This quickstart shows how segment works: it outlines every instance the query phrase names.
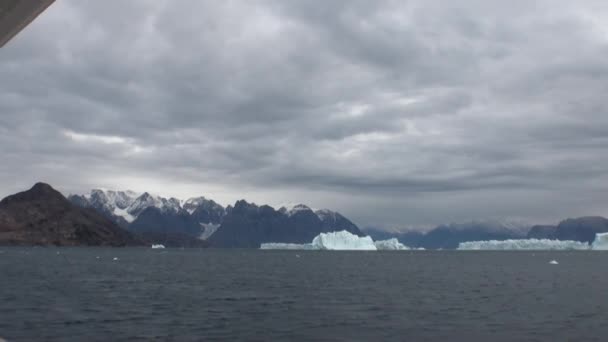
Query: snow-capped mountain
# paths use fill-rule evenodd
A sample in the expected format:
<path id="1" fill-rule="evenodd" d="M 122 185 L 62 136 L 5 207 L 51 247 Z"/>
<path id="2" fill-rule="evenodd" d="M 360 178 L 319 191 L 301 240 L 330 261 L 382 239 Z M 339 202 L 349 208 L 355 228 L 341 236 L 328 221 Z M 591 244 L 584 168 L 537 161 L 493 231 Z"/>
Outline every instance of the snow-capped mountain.
<path id="1" fill-rule="evenodd" d="M 164 243 L 169 237 L 175 241 L 206 240 L 213 246 L 224 247 L 259 247 L 259 242 L 295 242 L 308 241 L 320 233 L 346 230 L 356 235 L 362 235 L 357 226 L 340 214 L 326 209 L 315 211 L 306 205 L 300 204 L 276 210 L 269 206 L 259 206 L 239 200 L 234 206 L 224 207 L 212 200 L 204 197 L 194 197 L 182 202 L 175 198 L 166 198 L 145 192 L 140 194 L 130 191 L 110 191 L 96 189 L 85 195 L 72 195 L 68 198 L 76 205 L 93 208 L 121 226 L 155 243 Z"/>
<path id="2" fill-rule="evenodd" d="M 226 209 L 214 201 L 203 197 L 197 197 L 195 198 L 190 198 L 184 202 L 183 209 L 189 213 L 201 224 L 209 225 L 207 224 L 217 225 L 221 223 L 222 219 L 226 213 Z"/>
<path id="3" fill-rule="evenodd" d="M 278 210 L 284 213 L 288 216 L 290 217 L 299 213 L 312 211 L 313 210 L 309 207 L 303 204 L 298 204 L 293 206 L 289 209 L 286 207 L 282 207 L 282 208 Z"/>
<path id="4" fill-rule="evenodd" d="M 125 226 L 133 222 L 143 211 L 149 207 L 155 207 L 164 212 L 178 213 L 181 209 L 180 201 L 174 198 L 167 199 L 159 196 L 153 196 L 146 192 L 142 194 L 131 191 L 114 191 L 110 190 L 92 189 L 89 194 L 81 195 L 70 195 L 68 198 L 71 202 L 82 207 L 90 207 L 95 209 L 122 226 Z"/>
<path id="5" fill-rule="evenodd" d="M 316 213 L 310 208 L 301 204 L 288 209 L 284 206 L 277 210 L 267 205 L 258 205 L 241 200 L 236 202 L 234 206 L 229 206 L 219 228 L 208 240 L 211 246 L 220 247 L 258 248 L 263 243 L 275 242 L 282 243 L 309 243 L 317 234 L 345 230 L 358 236 L 363 236 L 358 227 L 341 215 L 327 210 Z"/>
<path id="6" fill-rule="evenodd" d="M 124 227 L 134 220 L 134 216 L 128 213 L 127 209 L 131 204 L 140 195 L 132 191 L 114 191 L 97 189 L 93 189 L 89 194 L 81 195 L 70 195 L 68 198 L 72 203 L 82 207 L 90 207 L 95 209 L 102 214 Z"/>
<path id="7" fill-rule="evenodd" d="M 159 209 L 163 212 L 168 212 L 175 213 L 179 212 L 182 208 L 179 200 L 175 198 L 171 198 L 167 199 L 159 196 L 154 196 L 146 192 L 145 192 L 134 200 L 126 209 L 127 212 L 134 217 L 138 217 L 144 210 L 150 207 L 154 207 Z"/>

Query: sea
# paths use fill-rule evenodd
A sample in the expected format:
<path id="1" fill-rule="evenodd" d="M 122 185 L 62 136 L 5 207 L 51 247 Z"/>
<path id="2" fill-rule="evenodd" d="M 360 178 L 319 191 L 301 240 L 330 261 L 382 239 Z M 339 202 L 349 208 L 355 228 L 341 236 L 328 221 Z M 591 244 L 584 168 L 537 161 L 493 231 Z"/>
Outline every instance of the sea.
<path id="1" fill-rule="evenodd" d="M 119 341 L 123 340 L 200 341 L 608 341 L 608 253 L 583 251 L 537 252 L 407 251 L 381 252 L 280 251 L 203 249 L 97 248 L 28 248 L 0 247 L 0 337 L 8 341 Z"/>

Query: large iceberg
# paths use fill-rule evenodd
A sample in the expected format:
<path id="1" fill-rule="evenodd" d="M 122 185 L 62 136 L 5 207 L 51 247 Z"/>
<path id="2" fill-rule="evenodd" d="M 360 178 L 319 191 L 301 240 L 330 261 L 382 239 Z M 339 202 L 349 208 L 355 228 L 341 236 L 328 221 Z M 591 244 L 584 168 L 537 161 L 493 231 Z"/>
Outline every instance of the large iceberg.
<path id="1" fill-rule="evenodd" d="M 395 239 L 374 242 L 369 236 L 361 237 L 350 233 L 346 231 L 322 233 L 313 239 L 312 243 L 306 244 L 276 243 L 265 243 L 261 244 L 260 249 L 269 250 L 332 250 L 355 251 L 398 250 L 407 250 L 408 248 L 400 243 Z"/>
<path id="2" fill-rule="evenodd" d="M 346 231 L 336 232 L 322 233 L 315 237 L 312 242 L 313 249 L 324 250 L 361 250 L 372 251 L 377 250 L 373 240 L 369 236 L 361 237 L 350 233 Z"/>
<path id="3" fill-rule="evenodd" d="M 521 239 L 519 240 L 509 240 L 499 241 L 495 240 L 485 241 L 478 241 L 464 242 L 459 244 L 458 250 L 589 250 L 590 246 L 586 243 L 574 241 L 565 241 L 542 239 Z M 608 240 L 606 246 L 608 248 Z"/>
<path id="4" fill-rule="evenodd" d="M 269 250 L 337 250 L 352 251 L 356 250 L 361 251 L 392 250 L 410 250 L 410 248 L 400 243 L 396 238 L 380 241 L 373 241 L 370 236 L 360 237 L 345 231 L 339 232 L 321 233 L 313 239 L 312 243 L 306 244 L 278 243 L 265 243 L 261 244 L 260 249 Z"/>
<path id="5" fill-rule="evenodd" d="M 592 245 L 592 249 L 595 250 L 608 250 L 608 233 L 597 233 L 594 241 Z"/>

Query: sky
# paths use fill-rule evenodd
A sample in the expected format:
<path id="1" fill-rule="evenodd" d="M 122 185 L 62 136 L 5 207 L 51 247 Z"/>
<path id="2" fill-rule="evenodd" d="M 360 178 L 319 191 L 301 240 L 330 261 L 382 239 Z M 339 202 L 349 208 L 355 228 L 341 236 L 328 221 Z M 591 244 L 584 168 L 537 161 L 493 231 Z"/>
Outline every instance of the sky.
<path id="1" fill-rule="evenodd" d="M 249 1 L 183 0 L 59 0 L 0 51 L 0 197 L 23 190 L 42 180 L 67 193 L 83 193 L 92 188 L 129 189 L 182 198 L 203 195 L 226 205 L 243 198 L 259 204 L 305 203 L 314 208 L 330 208 L 341 212 L 359 225 L 410 229 L 475 219 L 515 219 L 548 224 L 567 217 L 608 214 L 608 3 L 602 1 L 374 0 L 253 0 Z"/>

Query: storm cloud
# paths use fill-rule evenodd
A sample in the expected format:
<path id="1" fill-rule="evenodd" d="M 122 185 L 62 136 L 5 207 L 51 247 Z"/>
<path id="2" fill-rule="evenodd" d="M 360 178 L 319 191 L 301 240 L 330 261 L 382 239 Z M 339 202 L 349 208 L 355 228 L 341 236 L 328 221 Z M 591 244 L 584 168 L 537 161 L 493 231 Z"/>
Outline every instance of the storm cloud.
<path id="1" fill-rule="evenodd" d="M 47 181 L 67 193 L 98 187 L 139 190 L 180 197 L 205 195 L 227 205 L 240 198 L 275 205 L 287 202 L 337 209 L 360 225 L 418 227 L 479 218 L 519 218 L 535 222 L 552 222 L 568 216 L 608 214 L 608 7 L 599 1 L 437 1 L 350 0 L 304 1 L 265 0 L 247 1 L 107 1 L 60 0 L 0 51 L 0 191 L 2 196 L 26 188 L 38 180 Z"/>

